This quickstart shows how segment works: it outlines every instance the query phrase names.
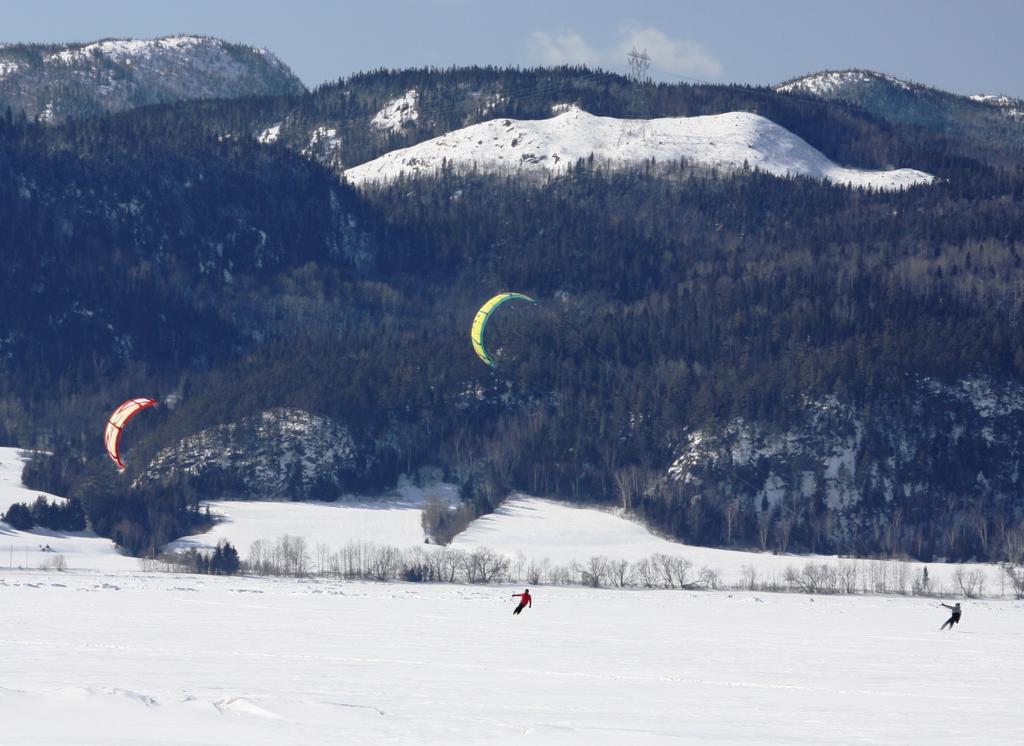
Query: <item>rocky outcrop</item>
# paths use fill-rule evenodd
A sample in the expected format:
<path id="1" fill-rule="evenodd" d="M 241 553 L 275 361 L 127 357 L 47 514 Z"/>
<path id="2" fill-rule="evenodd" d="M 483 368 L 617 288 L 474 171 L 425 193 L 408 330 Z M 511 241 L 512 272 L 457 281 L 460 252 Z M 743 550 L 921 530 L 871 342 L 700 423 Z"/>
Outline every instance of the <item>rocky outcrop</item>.
<path id="1" fill-rule="evenodd" d="M 370 457 L 359 448 L 350 430 L 344 425 L 332 419 L 297 409 L 279 408 L 234 423 L 213 427 L 194 434 L 159 452 L 139 478 L 138 485 L 184 479 L 203 492 L 212 496 L 228 496 L 300 500 L 305 499 L 333 499 L 351 490 L 364 474 Z"/>
<path id="2" fill-rule="evenodd" d="M 999 555 L 995 545 L 1008 527 L 1024 519 L 1021 461 L 1024 456 L 1024 385 L 978 377 L 947 384 L 924 378 L 907 395 L 874 402 L 858 410 L 832 397 L 804 400 L 784 425 L 735 419 L 720 427 L 688 432 L 667 474 L 665 481 L 687 499 L 719 504 L 733 503 L 768 520 L 785 523 L 788 517 L 831 516 L 821 522 L 836 547 L 845 546 L 857 532 L 892 533 L 890 540 L 860 538 L 858 546 L 928 555 L 932 551 Z"/>

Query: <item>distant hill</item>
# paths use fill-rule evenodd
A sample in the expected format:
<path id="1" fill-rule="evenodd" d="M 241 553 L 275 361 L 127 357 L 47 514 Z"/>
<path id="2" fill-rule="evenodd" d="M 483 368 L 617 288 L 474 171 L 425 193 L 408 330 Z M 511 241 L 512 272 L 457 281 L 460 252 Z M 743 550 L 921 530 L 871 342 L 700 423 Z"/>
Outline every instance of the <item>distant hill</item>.
<path id="1" fill-rule="evenodd" d="M 580 161 L 590 159 L 613 168 L 632 168 L 650 162 L 671 170 L 684 164 L 731 171 L 756 168 L 778 176 L 800 176 L 886 190 L 931 182 L 931 175 L 912 169 L 872 171 L 839 167 L 796 135 L 761 116 L 745 112 L 731 112 L 717 115 L 636 120 L 594 116 L 573 106 L 550 118 L 538 120 L 495 119 L 451 132 L 415 146 L 398 150 L 344 172 L 350 183 L 390 180 L 402 176 L 437 174 L 445 166 L 462 171 L 478 170 L 490 173 L 514 173 L 519 172 L 562 173 Z"/>
<path id="2" fill-rule="evenodd" d="M 285 64 L 267 50 L 200 36 L 171 36 L 155 39 L 107 39 L 91 43 L 54 45 L 10 44 L 0 46 L 0 111 L 7 108 L 47 122 L 100 113 L 121 111 L 144 105 L 195 99 L 302 93 L 305 87 Z"/>
<path id="3" fill-rule="evenodd" d="M 963 96 L 867 70 L 845 70 L 820 72 L 785 82 L 775 87 L 778 92 L 800 94 L 825 100 L 847 102 L 892 122 L 917 126 L 959 138 L 967 138 L 979 145 L 1011 149 L 1019 153 L 1024 146 L 1024 101 L 1004 96 Z"/>

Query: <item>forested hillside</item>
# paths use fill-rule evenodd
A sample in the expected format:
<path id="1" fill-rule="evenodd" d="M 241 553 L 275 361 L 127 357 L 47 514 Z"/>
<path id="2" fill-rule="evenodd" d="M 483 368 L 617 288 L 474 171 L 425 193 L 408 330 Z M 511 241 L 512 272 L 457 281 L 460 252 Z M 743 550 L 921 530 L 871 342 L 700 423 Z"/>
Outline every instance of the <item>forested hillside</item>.
<path id="1" fill-rule="evenodd" d="M 8 115 L 0 124 L 0 257 L 5 266 L 0 354 L 0 434 L 7 443 L 50 448 L 26 473 L 33 485 L 80 499 L 94 527 L 136 552 L 149 551 L 199 523 L 198 499 L 231 494 L 254 498 L 238 475 L 194 462 L 197 452 L 216 450 L 215 429 L 289 407 L 293 418 L 351 438 L 358 461 L 345 461 L 344 474 L 310 474 L 303 495 L 382 487 L 422 466 L 441 466 L 477 512 L 489 511 L 512 490 L 585 502 L 622 504 L 670 535 L 708 544 L 999 559 L 1007 554 L 1023 515 L 1018 465 L 1024 446 L 1019 417 L 983 418 L 949 392 L 972 380 L 1015 403 L 1023 383 L 1024 168 L 1003 149 L 983 158 L 977 145 L 834 103 L 737 86 L 646 85 L 637 94 L 624 79 L 579 69 L 521 70 L 371 72 L 303 96 L 181 103 L 45 128 Z M 491 116 L 545 117 L 557 103 L 574 103 L 595 114 L 631 116 L 640 99 L 655 116 L 754 111 L 798 134 L 842 165 L 870 168 L 914 167 L 938 175 L 936 184 L 878 194 L 754 172 L 722 173 L 686 165 L 609 172 L 587 161 L 550 180 L 447 174 L 354 191 L 337 178 L 339 171 L 393 149 Z M 122 398 L 153 395 L 164 405 L 133 422 L 126 437 L 128 474 L 118 475 L 102 451 L 100 433 L 107 414 Z M 488 369 L 469 347 L 468 328 L 480 303 L 506 288 L 528 293 L 540 303 L 507 309 L 488 331 L 498 364 Z M 376 114 L 412 89 L 418 113 L 388 130 L 372 126 Z M 842 486 L 827 464 L 848 434 L 860 433 Z M 172 449 L 189 436 L 203 448 L 174 452 L 191 471 L 166 469 Z M 737 457 L 737 432 L 764 451 L 762 460 Z M 815 402 L 840 408 L 822 432 Z M 806 441 L 801 448 L 763 445 L 781 436 Z M 935 437 L 948 427 L 965 429 L 963 438 Z M 870 530 L 898 515 L 898 531 Z M 942 406 L 949 417 L 920 418 Z"/>
<path id="2" fill-rule="evenodd" d="M 203 36 L 169 36 L 155 39 L 106 39 L 91 43 L 43 44 L 0 44 L 0 112 L 7 108 L 32 120 L 51 122 L 125 110 L 147 105 L 183 100 L 302 93 L 306 89 L 285 64 L 266 50 Z"/>

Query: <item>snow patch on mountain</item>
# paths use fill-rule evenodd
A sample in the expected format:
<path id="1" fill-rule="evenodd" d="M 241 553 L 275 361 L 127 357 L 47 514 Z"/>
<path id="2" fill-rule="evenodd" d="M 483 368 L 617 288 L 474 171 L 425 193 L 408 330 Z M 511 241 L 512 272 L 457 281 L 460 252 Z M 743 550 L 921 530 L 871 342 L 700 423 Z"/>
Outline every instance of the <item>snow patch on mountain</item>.
<path id="1" fill-rule="evenodd" d="M 839 166 L 793 133 L 761 116 L 743 111 L 710 116 L 659 118 L 643 122 L 596 116 L 574 107 L 551 118 L 540 120 L 496 119 L 469 126 L 407 148 L 395 150 L 369 162 L 345 171 L 345 177 L 355 185 L 392 180 L 403 176 L 436 175 L 444 165 L 467 171 L 558 174 L 566 171 L 572 165 L 591 156 L 602 165 L 619 168 L 653 161 L 667 166 L 684 160 L 692 165 L 734 171 L 746 168 L 757 168 L 778 176 L 806 176 L 852 186 L 889 190 L 930 183 L 934 177 L 918 170 L 869 171 Z"/>
<path id="2" fill-rule="evenodd" d="M 871 71 L 859 70 L 847 70 L 843 71 L 830 71 L 813 74 L 789 81 L 774 87 L 776 91 L 788 93 L 798 92 L 825 98 L 830 97 L 852 85 L 861 84 L 868 84 L 878 81 L 883 81 L 905 90 L 911 90 L 912 86 L 907 82 L 891 76 Z"/>
<path id="3" fill-rule="evenodd" d="M 338 134 L 338 128 L 322 125 L 315 128 L 310 132 L 308 145 L 300 151 L 303 156 L 310 158 L 332 169 L 340 169 L 342 165 L 342 141 Z"/>
<path id="4" fill-rule="evenodd" d="M 1024 119 L 1024 101 L 1004 95 L 973 95 L 968 98 L 974 101 L 987 104 L 995 107 L 1001 110 L 1009 117 L 1013 119 Z"/>
<path id="5" fill-rule="evenodd" d="M 263 144 L 273 144 L 279 139 L 282 123 L 278 123 L 263 130 L 257 137 L 257 141 Z"/>
<path id="6" fill-rule="evenodd" d="M 418 103 L 418 92 L 413 89 L 408 91 L 404 95 L 388 101 L 382 109 L 375 114 L 371 121 L 371 126 L 377 130 L 396 133 L 401 132 L 407 124 L 415 122 L 419 118 Z"/>
<path id="7" fill-rule="evenodd" d="M 952 384 L 947 384 L 926 378 L 922 383 L 924 389 L 936 396 L 950 397 L 960 403 L 969 405 L 983 422 L 1024 413 L 1024 388 L 1016 386 L 999 386 L 987 377 L 976 376 L 962 379 Z"/>
<path id="8" fill-rule="evenodd" d="M 194 36 L 173 36 L 154 39 L 108 39 L 82 46 L 67 49 L 48 55 L 44 59 L 65 64 L 71 64 L 97 56 L 104 56 L 114 60 L 127 61 L 131 64 L 161 56 L 167 51 L 191 51 L 207 42 L 205 38 Z"/>

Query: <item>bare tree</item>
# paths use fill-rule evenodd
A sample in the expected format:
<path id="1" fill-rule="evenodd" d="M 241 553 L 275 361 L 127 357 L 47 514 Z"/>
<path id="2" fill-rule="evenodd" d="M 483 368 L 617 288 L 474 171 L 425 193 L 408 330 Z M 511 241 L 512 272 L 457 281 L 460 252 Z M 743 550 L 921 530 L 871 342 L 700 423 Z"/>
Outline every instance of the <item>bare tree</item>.
<path id="1" fill-rule="evenodd" d="M 743 580 L 743 587 L 749 590 L 756 590 L 757 570 L 753 565 L 743 565 L 741 569 Z"/>
<path id="2" fill-rule="evenodd" d="M 723 510 L 723 519 L 725 523 L 726 544 L 731 545 L 733 540 L 733 533 L 739 512 L 739 501 L 735 499 L 727 502 Z"/>
<path id="3" fill-rule="evenodd" d="M 890 574 L 892 581 L 892 590 L 902 595 L 906 595 L 909 578 L 909 567 L 908 563 L 902 560 L 893 561 L 893 570 Z"/>
<path id="4" fill-rule="evenodd" d="M 858 573 L 858 567 L 856 562 L 839 561 L 837 573 L 840 586 L 846 594 L 852 594 L 856 592 Z"/>
<path id="5" fill-rule="evenodd" d="M 1016 526 L 1005 531 L 1003 540 L 1004 546 L 1003 551 L 1007 562 L 1014 566 L 1019 566 L 1024 563 L 1024 522 L 1016 524 Z"/>
<path id="6" fill-rule="evenodd" d="M 546 557 L 543 562 L 539 564 L 534 560 L 530 561 L 526 570 L 526 576 L 527 582 L 531 585 L 539 585 L 543 580 L 550 565 L 550 561 Z"/>
<path id="7" fill-rule="evenodd" d="M 953 579 L 963 596 L 967 598 L 975 598 L 983 593 L 984 581 L 984 572 L 981 570 L 974 570 L 970 572 L 965 572 L 962 566 L 956 569 L 953 574 Z"/>
<path id="8" fill-rule="evenodd" d="M 607 558 L 602 556 L 592 556 L 584 565 L 574 561 L 572 565 L 572 569 L 578 576 L 582 584 L 592 587 L 600 587 L 604 582 L 607 574 L 608 562 Z"/>
<path id="9" fill-rule="evenodd" d="M 657 584 L 658 569 L 649 558 L 645 558 L 638 561 L 634 564 L 635 573 L 643 587 L 648 588 L 654 588 Z"/>
<path id="10" fill-rule="evenodd" d="M 646 475 L 638 466 L 628 466 L 614 471 L 614 478 L 622 509 L 628 512 L 633 510 L 634 500 L 642 494 L 646 484 Z"/>
<path id="11" fill-rule="evenodd" d="M 487 548 L 480 547 L 467 554 L 463 555 L 463 566 L 466 582 L 473 583 L 490 583 L 503 576 L 508 571 L 509 563 L 507 558 Z"/>
<path id="12" fill-rule="evenodd" d="M 267 542 L 263 539 L 258 539 L 250 545 L 248 556 L 248 563 L 250 571 L 256 574 L 263 575 L 268 573 L 267 563 L 269 559 Z"/>
<path id="13" fill-rule="evenodd" d="M 1024 599 L 1024 568 L 1007 564 L 1004 568 L 1005 573 L 1010 580 L 1016 599 Z"/>
<path id="14" fill-rule="evenodd" d="M 608 572 L 613 586 L 620 588 L 629 587 L 633 582 L 633 573 L 631 565 L 626 559 L 611 560 L 608 565 Z"/>
<path id="15" fill-rule="evenodd" d="M 982 547 L 983 552 L 987 556 L 989 552 L 990 525 L 989 521 L 983 510 L 976 506 L 970 511 L 968 519 L 975 532 L 977 538 Z"/>
<path id="16" fill-rule="evenodd" d="M 757 520 L 757 527 L 759 543 L 762 551 L 767 551 L 767 545 L 768 537 L 771 525 L 770 514 L 766 511 L 759 513 Z"/>
<path id="17" fill-rule="evenodd" d="M 777 521 L 775 527 L 775 533 L 776 543 L 780 552 L 784 553 L 788 551 L 788 546 L 793 528 L 795 524 L 795 515 L 793 511 L 787 510 Z"/>
<path id="18" fill-rule="evenodd" d="M 316 546 L 315 552 L 317 568 L 317 575 L 322 576 L 329 570 L 329 561 L 331 554 L 330 548 L 326 543 L 319 542 Z"/>
<path id="19" fill-rule="evenodd" d="M 810 562 L 805 564 L 802 570 L 797 572 L 793 566 L 788 566 L 784 575 L 784 579 L 789 585 L 807 593 L 835 593 L 840 585 L 837 570 L 827 563 L 816 563 Z"/>

